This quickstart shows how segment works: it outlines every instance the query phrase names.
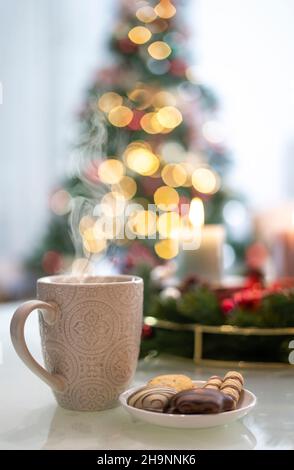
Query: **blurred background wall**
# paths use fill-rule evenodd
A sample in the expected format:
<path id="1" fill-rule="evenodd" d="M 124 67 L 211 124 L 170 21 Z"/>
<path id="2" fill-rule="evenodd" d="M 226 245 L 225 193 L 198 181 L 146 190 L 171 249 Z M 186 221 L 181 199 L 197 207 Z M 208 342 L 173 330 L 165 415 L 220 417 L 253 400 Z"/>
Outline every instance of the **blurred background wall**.
<path id="1" fill-rule="evenodd" d="M 116 0 L 101 2 L 97 0 L 0 0 L 0 79 L 3 89 L 3 103 L 0 107 L 0 153 L 1 159 L 0 182 L 0 248 L 0 258 L 10 261 L 30 252 L 42 231 L 46 229 L 48 194 L 65 170 L 72 129 L 72 119 L 78 111 L 84 89 L 99 66 L 107 60 L 105 46 L 114 20 Z M 255 210 L 273 206 L 294 195 L 292 182 L 294 175 L 293 155 L 294 151 L 294 64 L 292 60 L 294 2 L 290 0 L 279 2 L 272 0 L 221 0 L 192 0 L 187 11 L 192 31 L 191 50 L 203 81 L 212 85 L 223 104 L 222 119 L 228 142 L 234 152 L 235 164 L 231 173 L 231 183 L 245 192 Z"/>

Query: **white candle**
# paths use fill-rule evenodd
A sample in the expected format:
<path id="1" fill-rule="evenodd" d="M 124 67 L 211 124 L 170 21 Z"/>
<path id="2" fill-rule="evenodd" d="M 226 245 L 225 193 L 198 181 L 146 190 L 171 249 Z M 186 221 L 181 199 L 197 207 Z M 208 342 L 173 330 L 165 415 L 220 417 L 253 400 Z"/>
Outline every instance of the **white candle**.
<path id="1" fill-rule="evenodd" d="M 179 278 L 183 279 L 187 276 L 192 275 L 196 275 L 202 280 L 210 283 L 217 284 L 221 281 L 223 273 L 223 246 L 225 238 L 225 231 L 223 225 L 205 225 L 196 232 L 195 228 L 194 237 L 196 244 L 189 244 L 190 239 L 185 236 L 185 240 L 182 244 L 182 248 L 178 258 L 178 269 L 177 273 Z M 198 238 L 198 249 L 197 246 L 197 236 Z"/>

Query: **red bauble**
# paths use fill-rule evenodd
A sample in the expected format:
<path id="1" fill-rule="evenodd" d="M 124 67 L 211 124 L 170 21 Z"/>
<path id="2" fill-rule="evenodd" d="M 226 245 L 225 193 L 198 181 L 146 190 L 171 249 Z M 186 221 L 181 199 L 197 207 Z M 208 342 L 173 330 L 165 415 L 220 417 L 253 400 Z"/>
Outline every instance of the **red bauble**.
<path id="1" fill-rule="evenodd" d="M 127 37 L 119 40 L 118 41 L 118 48 L 124 53 L 129 54 L 134 53 L 137 49 L 139 47 L 132 42 L 131 43 L 130 39 Z"/>
<path id="2" fill-rule="evenodd" d="M 170 62 L 170 73 L 175 76 L 184 76 L 187 68 L 187 66 L 186 62 L 181 59 L 175 59 Z"/>
<path id="3" fill-rule="evenodd" d="M 143 111 L 135 110 L 133 112 L 133 116 L 132 120 L 128 126 L 127 127 L 132 130 L 134 131 L 141 130 L 141 125 L 140 123 L 141 119 L 145 113 Z"/>
<path id="4" fill-rule="evenodd" d="M 221 309 L 224 315 L 227 315 L 231 313 L 231 312 L 235 307 L 235 303 L 233 299 L 231 298 L 226 298 L 221 301 Z"/>
<path id="5" fill-rule="evenodd" d="M 234 294 L 233 299 L 236 305 L 242 308 L 245 308 L 251 310 L 255 310 L 259 306 L 262 299 L 264 297 L 265 291 L 264 291 L 260 289 L 247 289 L 242 291 L 241 291 Z"/>
<path id="6" fill-rule="evenodd" d="M 142 332 L 141 337 L 143 339 L 150 339 L 153 335 L 153 328 L 151 326 L 144 324 L 142 328 Z"/>

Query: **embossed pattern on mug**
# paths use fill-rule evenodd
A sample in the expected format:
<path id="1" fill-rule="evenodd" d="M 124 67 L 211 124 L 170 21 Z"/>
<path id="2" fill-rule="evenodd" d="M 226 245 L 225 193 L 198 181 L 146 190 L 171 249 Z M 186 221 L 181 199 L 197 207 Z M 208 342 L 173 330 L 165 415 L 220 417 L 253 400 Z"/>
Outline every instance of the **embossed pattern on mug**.
<path id="1" fill-rule="evenodd" d="M 126 389 L 132 379 L 135 372 L 138 357 L 142 322 L 142 310 L 143 284 L 130 282 L 118 284 L 67 285 L 56 288 L 56 284 L 45 283 L 39 282 L 38 287 L 38 298 L 48 302 L 54 302 L 59 307 L 58 318 L 54 325 L 47 325 L 40 314 L 40 328 L 44 361 L 48 370 L 62 375 L 66 378 L 68 385 L 64 393 L 54 392 L 57 400 L 60 405 L 66 408 L 78 410 L 100 410 L 114 406 L 119 394 Z"/>

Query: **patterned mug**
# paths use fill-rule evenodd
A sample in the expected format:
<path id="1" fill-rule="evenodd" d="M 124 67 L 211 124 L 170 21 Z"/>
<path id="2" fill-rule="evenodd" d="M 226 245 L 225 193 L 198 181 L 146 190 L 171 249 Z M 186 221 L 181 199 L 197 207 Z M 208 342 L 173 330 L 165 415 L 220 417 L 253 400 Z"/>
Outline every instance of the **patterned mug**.
<path id="1" fill-rule="evenodd" d="M 135 374 L 139 351 L 142 324 L 143 280 L 136 276 L 120 275 L 116 276 L 90 276 L 80 280 L 70 276 L 52 276 L 39 279 L 37 283 L 37 299 L 26 302 L 17 309 L 11 321 L 11 339 L 17 354 L 30 369 L 51 387 L 59 405 L 68 409 L 84 411 L 94 411 L 107 409 L 116 405 L 119 394 L 127 388 Z M 24 328 L 27 317 L 34 309 L 39 309 L 39 322 L 43 356 L 46 369 L 36 362 L 28 350 L 24 336 Z"/>

